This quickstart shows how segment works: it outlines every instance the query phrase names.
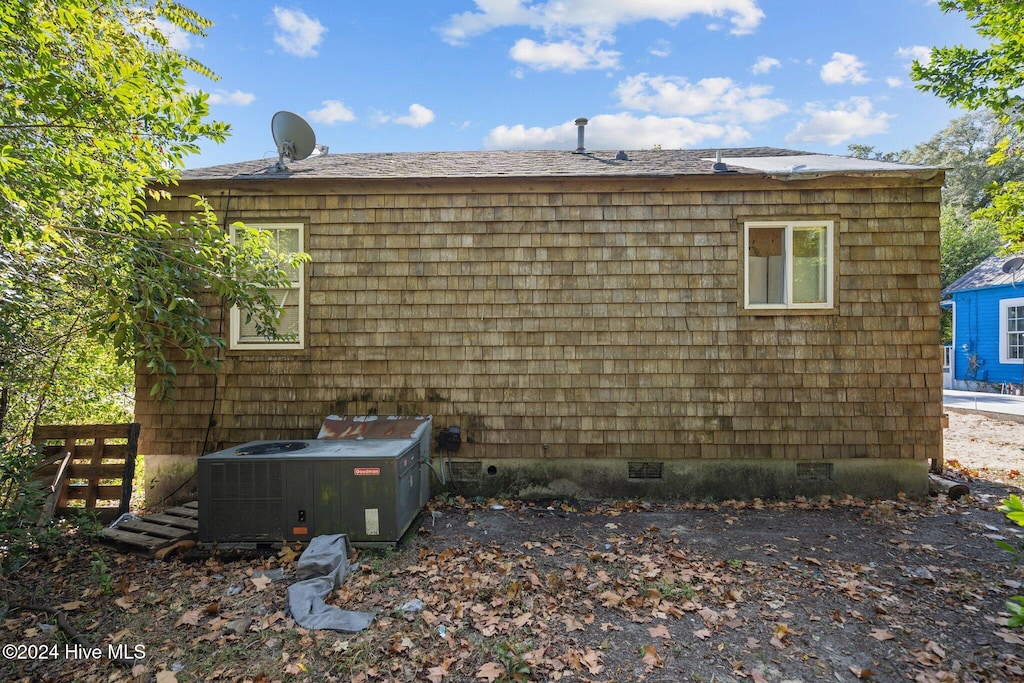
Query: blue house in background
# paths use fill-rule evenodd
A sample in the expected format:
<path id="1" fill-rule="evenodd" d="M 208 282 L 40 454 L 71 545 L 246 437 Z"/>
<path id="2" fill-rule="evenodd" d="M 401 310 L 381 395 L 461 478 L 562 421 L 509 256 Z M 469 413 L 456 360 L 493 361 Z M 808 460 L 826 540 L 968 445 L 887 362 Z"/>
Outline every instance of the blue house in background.
<path id="1" fill-rule="evenodd" d="M 946 347 L 944 358 L 944 387 L 956 389 L 991 390 L 1017 393 L 1024 384 L 1024 267 L 1024 258 L 992 255 L 944 290 L 942 306 L 953 310 L 952 344 Z"/>

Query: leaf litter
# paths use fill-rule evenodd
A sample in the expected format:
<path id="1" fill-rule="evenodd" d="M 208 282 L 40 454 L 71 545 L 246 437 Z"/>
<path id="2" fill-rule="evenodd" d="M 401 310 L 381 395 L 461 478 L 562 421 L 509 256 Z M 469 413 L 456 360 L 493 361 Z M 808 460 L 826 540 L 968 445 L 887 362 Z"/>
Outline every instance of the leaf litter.
<path id="1" fill-rule="evenodd" d="M 1024 681 L 1024 631 L 1007 628 L 1003 602 L 1024 583 L 1024 568 L 1011 566 L 989 536 L 1015 533 L 994 507 L 1013 488 L 972 476 L 969 498 L 877 501 L 840 498 L 666 504 L 638 501 L 591 504 L 556 501 L 434 499 L 422 516 L 418 531 L 393 552 L 359 552 L 359 568 L 327 600 L 340 608 L 378 612 L 370 630 L 357 634 L 306 631 L 286 615 L 286 593 L 300 549 L 293 544 L 268 557 L 236 561 L 216 556 L 192 561 L 162 562 L 119 554 L 80 535 L 68 534 L 3 583 L 4 605 L 35 604 L 61 609 L 67 620 L 96 647 L 143 645 L 146 656 L 125 667 L 104 658 L 0 659 L 0 679 L 11 681 L 254 681 L 675 681 L 766 682 L 831 680 Z M 3 643 L 64 647 L 66 639 L 50 613 L 10 608 L 2 616 Z M 100 553 L 113 579 L 102 585 L 85 561 L 94 551 Z M 423 609 L 401 610 L 414 599 Z"/>

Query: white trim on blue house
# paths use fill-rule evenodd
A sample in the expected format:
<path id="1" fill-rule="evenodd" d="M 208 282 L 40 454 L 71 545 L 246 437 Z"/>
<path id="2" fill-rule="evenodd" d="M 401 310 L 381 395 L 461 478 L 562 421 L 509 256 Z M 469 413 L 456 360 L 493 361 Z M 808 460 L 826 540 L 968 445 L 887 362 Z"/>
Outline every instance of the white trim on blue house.
<path id="1" fill-rule="evenodd" d="M 1019 365 L 1024 364 L 1024 357 L 1012 357 L 1010 353 L 1009 308 L 1024 307 L 1024 297 L 1016 297 L 1018 298 L 1002 299 L 999 303 L 999 355 L 1000 363 L 1005 364 L 1014 364 Z M 1024 334 L 1024 332 L 1018 330 L 1014 330 L 1014 334 Z"/>

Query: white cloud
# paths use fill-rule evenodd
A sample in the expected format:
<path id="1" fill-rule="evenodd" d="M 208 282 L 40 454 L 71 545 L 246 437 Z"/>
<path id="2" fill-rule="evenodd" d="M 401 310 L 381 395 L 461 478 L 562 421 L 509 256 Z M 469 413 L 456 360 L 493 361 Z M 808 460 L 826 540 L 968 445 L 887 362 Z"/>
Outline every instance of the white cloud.
<path id="1" fill-rule="evenodd" d="M 646 149 L 658 146 L 671 149 L 699 146 L 711 140 L 717 140 L 730 144 L 736 144 L 751 137 L 742 127 L 697 122 L 689 118 L 648 116 L 640 118 L 628 113 L 610 115 L 599 115 L 590 119 L 586 131 L 586 146 L 590 149 Z M 554 127 L 527 127 L 521 124 L 496 127 L 489 132 L 483 143 L 486 149 L 575 149 L 577 128 L 571 120 Z"/>
<path id="2" fill-rule="evenodd" d="M 770 86 L 755 85 L 744 87 L 725 77 L 703 79 L 694 84 L 682 77 L 670 76 L 653 76 L 643 73 L 621 81 L 616 90 L 620 105 L 629 109 L 653 112 L 675 116 L 704 116 L 731 121 L 760 123 L 785 113 L 788 109 L 782 101 L 768 98 L 772 90 Z"/>
<path id="3" fill-rule="evenodd" d="M 251 104 L 257 97 L 252 93 L 247 93 L 240 90 L 236 90 L 231 92 L 220 91 L 208 94 L 208 103 L 212 105 L 224 105 L 247 106 Z"/>
<path id="4" fill-rule="evenodd" d="M 672 46 L 667 40 L 659 39 L 648 49 L 649 53 L 655 56 L 665 58 L 670 56 L 672 52 Z"/>
<path id="5" fill-rule="evenodd" d="M 901 78 L 893 77 L 886 77 L 886 83 L 889 87 L 894 88 L 903 87 L 904 83 Z"/>
<path id="6" fill-rule="evenodd" d="M 730 20 L 733 34 L 752 33 L 764 17 L 755 0 L 638 0 L 630 3 L 619 0 L 541 0 L 532 5 L 526 0 L 474 0 L 477 10 L 453 15 L 440 30 L 443 40 L 454 45 L 463 45 L 472 37 L 503 27 L 520 27 L 543 32 L 547 41 L 539 42 L 529 38 L 520 38 L 509 51 L 515 61 L 538 70 L 557 69 L 570 72 L 586 69 L 617 68 L 620 53 L 601 48 L 605 44 L 614 43 L 616 29 L 621 25 L 651 20 L 674 24 L 696 14 Z M 651 49 L 652 54 L 666 57 L 668 44 Z"/>
<path id="7" fill-rule="evenodd" d="M 837 107 L 832 109 L 825 109 L 815 104 L 808 105 L 809 119 L 798 124 L 795 130 L 786 137 L 786 143 L 821 143 L 829 145 L 838 145 L 853 139 L 888 132 L 890 122 L 894 115 L 875 110 L 870 100 L 865 97 L 853 97 L 846 101 L 839 103 Z"/>
<path id="8" fill-rule="evenodd" d="M 415 103 L 409 106 L 409 115 L 393 119 L 394 123 L 402 125 L 407 125 L 414 128 L 420 128 L 434 121 L 435 115 L 433 111 L 417 103 Z"/>
<path id="9" fill-rule="evenodd" d="M 327 29 L 316 19 L 310 17 L 300 10 L 290 10 L 275 6 L 273 10 L 275 24 L 278 30 L 275 34 L 274 39 L 277 44 L 288 53 L 300 57 L 313 57 L 317 55 L 319 46 Z"/>
<path id="10" fill-rule="evenodd" d="M 773 68 L 777 68 L 781 66 L 780 60 L 770 57 L 764 56 L 760 56 L 752 67 L 751 71 L 755 74 L 765 74 L 770 72 Z"/>
<path id="11" fill-rule="evenodd" d="M 930 64 L 931 54 L 931 48 L 924 46 L 915 45 L 910 47 L 902 47 L 898 48 L 896 55 L 902 60 L 906 68 L 910 68 L 912 62 L 917 61 L 926 66 Z"/>
<path id="12" fill-rule="evenodd" d="M 527 0 L 474 0 L 478 10 L 451 16 L 441 31 L 444 40 L 452 44 L 463 44 L 470 38 L 500 27 L 521 26 L 542 30 L 549 35 L 561 35 L 576 31 L 584 33 L 611 32 L 619 25 L 649 20 L 655 20 L 673 24 L 698 14 L 719 18 L 728 18 L 734 34 L 745 34 L 753 32 L 765 16 L 757 5 L 757 0 L 645 0 L 625 3 L 621 0 L 550 0 L 529 5 Z"/>
<path id="13" fill-rule="evenodd" d="M 870 81 L 864 73 L 865 65 L 855 55 L 841 52 L 834 52 L 831 61 L 822 66 L 819 77 L 827 84 L 841 84 L 845 83 L 860 84 Z"/>
<path id="14" fill-rule="evenodd" d="M 539 44 L 530 39 L 524 38 L 516 42 L 509 53 L 513 60 L 541 71 L 555 69 L 570 72 L 587 69 L 606 69 L 617 68 L 619 52 L 601 50 L 599 41 L 580 45 L 567 41 Z"/>
<path id="15" fill-rule="evenodd" d="M 192 45 L 189 34 L 165 19 L 157 17 L 155 21 L 156 28 L 160 31 L 167 40 L 170 47 L 181 52 L 187 51 L 191 49 Z"/>
<path id="16" fill-rule="evenodd" d="M 321 108 L 317 110 L 312 110 L 307 113 L 308 118 L 315 122 L 329 125 L 344 122 L 351 122 L 356 118 L 353 112 L 349 109 L 339 100 L 324 100 L 322 104 Z"/>

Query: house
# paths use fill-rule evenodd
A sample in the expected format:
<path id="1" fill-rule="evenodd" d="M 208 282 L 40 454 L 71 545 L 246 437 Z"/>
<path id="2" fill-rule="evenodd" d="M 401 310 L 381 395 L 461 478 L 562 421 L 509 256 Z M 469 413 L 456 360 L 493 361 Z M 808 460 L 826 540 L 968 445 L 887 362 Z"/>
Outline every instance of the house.
<path id="1" fill-rule="evenodd" d="M 211 301 L 209 311 L 229 340 L 217 373 L 180 367 L 175 404 L 153 402 L 147 372 L 138 373 L 137 405 L 147 469 L 157 499 L 192 475 L 198 455 L 251 440 L 313 438 L 326 415 L 432 414 L 435 426 L 460 425 L 464 442 L 446 470 L 461 493 L 565 497 L 738 497 L 830 494 L 885 495 L 925 493 L 929 460 L 941 446 L 941 362 L 939 345 L 939 205 L 942 170 L 768 148 L 715 150 L 545 151 L 331 154 L 290 163 L 282 172 L 263 160 L 187 171 L 169 199 L 151 206 L 176 221 L 188 217 L 194 193 L 207 197 L 226 225 L 238 220 L 273 231 L 278 243 L 312 255 L 282 295 L 282 324 L 295 341 L 271 342 L 246 325 L 244 315 Z"/>
<path id="2" fill-rule="evenodd" d="M 994 254 L 945 289 L 943 306 L 953 310 L 952 343 L 947 347 L 944 384 L 947 388 L 973 390 L 1019 390 L 1024 381 L 1024 264 L 1021 258 Z"/>

